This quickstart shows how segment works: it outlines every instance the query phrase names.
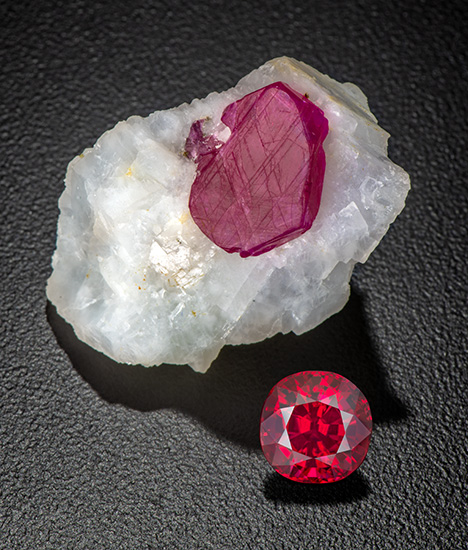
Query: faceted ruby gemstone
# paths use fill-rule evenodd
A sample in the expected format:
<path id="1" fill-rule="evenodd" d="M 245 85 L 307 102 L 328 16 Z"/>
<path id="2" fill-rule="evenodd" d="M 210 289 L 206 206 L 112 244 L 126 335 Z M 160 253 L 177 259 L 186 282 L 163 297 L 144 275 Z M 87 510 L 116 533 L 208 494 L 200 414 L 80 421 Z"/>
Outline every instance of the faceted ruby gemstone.
<path id="1" fill-rule="evenodd" d="M 343 479 L 356 470 L 364 460 L 368 449 L 372 430 L 372 419 L 368 401 L 354 384 L 342 376 L 331 372 L 319 371 L 306 371 L 288 376 L 274 386 L 265 402 L 261 417 L 260 438 L 263 451 L 268 461 L 278 473 L 292 480 L 305 483 L 328 483 Z"/>
<path id="2" fill-rule="evenodd" d="M 189 207 L 194 221 L 205 235 L 227 252 L 238 252 L 243 257 L 260 255 L 299 236 L 310 228 L 319 208 L 325 169 L 325 155 L 322 144 L 328 132 L 328 122 L 322 111 L 305 96 L 298 93 L 282 82 L 277 82 L 252 93 L 226 107 L 221 118 L 222 122 L 231 129 L 231 135 L 224 144 L 213 135 L 205 136 L 202 131 L 203 121 L 197 121 L 193 124 L 186 142 L 186 153 L 198 163 L 197 175 L 191 189 Z"/>

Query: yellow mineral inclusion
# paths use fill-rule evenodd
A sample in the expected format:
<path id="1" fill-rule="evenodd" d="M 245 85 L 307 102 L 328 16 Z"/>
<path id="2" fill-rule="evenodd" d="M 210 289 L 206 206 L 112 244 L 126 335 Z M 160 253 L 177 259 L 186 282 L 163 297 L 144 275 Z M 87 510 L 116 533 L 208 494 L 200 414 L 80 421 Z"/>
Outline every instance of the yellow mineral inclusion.
<path id="1" fill-rule="evenodd" d="M 185 212 L 179 217 L 178 221 L 182 224 L 186 222 L 188 220 L 190 216 L 189 212 Z"/>

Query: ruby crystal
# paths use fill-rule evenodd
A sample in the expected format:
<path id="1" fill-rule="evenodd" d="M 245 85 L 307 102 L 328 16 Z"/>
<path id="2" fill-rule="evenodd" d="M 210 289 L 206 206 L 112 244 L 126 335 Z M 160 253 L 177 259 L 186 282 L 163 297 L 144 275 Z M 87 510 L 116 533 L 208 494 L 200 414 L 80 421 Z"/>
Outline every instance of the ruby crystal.
<path id="1" fill-rule="evenodd" d="M 354 384 L 342 376 L 331 372 L 319 371 L 305 371 L 286 377 L 274 386 L 265 402 L 261 417 L 260 438 L 263 451 L 268 461 L 278 473 L 292 480 L 305 483 L 328 483 L 343 479 L 356 470 L 364 460 L 368 449 L 372 430 L 372 419 L 368 401 Z"/>
<path id="2" fill-rule="evenodd" d="M 197 175 L 191 189 L 189 207 L 194 221 L 205 235 L 227 252 L 239 252 L 242 257 L 260 255 L 299 236 L 310 228 L 319 208 L 325 169 L 325 155 L 322 144 L 328 132 L 328 122 L 321 110 L 310 101 L 306 95 L 301 95 L 282 82 L 277 82 L 254 92 L 227 106 L 220 120 L 231 129 L 231 135 L 224 144 L 213 135 L 203 136 L 203 121 L 196 121 L 192 126 L 186 144 L 186 153 L 198 163 Z"/>

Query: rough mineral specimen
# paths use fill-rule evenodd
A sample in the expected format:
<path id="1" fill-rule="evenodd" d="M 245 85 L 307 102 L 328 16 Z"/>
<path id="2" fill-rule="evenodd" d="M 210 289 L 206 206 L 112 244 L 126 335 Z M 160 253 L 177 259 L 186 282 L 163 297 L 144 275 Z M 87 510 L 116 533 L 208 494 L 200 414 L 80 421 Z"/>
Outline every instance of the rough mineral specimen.
<path id="1" fill-rule="evenodd" d="M 154 365 L 165 363 L 188 364 L 198 371 L 206 371 L 224 345 L 256 342 L 280 332 L 306 332 L 343 307 L 349 295 L 349 281 L 354 264 L 366 260 L 403 207 L 409 187 L 409 176 L 387 158 L 387 133 L 380 128 L 368 108 L 366 98 L 355 85 L 339 83 L 304 64 L 288 58 L 274 59 L 248 75 L 230 90 L 166 111 L 156 112 L 146 118 L 132 117 L 104 134 L 92 149 L 88 149 L 69 164 L 65 190 L 60 198 L 57 246 L 52 262 L 53 268 L 46 295 L 83 341 L 121 362 Z M 212 137 L 207 149 L 227 143 L 232 131 L 220 120 L 226 107 L 252 93 L 279 81 L 301 96 L 305 96 L 324 113 L 330 128 L 323 145 L 327 161 L 319 210 L 311 228 L 297 238 L 258 256 L 242 257 L 237 253 L 229 253 L 212 242 L 196 225 L 189 211 L 189 195 L 197 174 L 197 163 L 184 151 L 193 123 L 204 120 L 198 131 Z"/>
<path id="2" fill-rule="evenodd" d="M 230 128 L 231 134 L 225 144 L 210 136 L 203 136 L 201 121 L 195 122 L 191 129 L 186 147 L 191 157 L 199 161 L 198 174 L 192 186 L 189 205 L 192 218 L 207 237 L 228 252 L 239 252 L 242 257 L 262 254 L 297 237 L 309 229 L 318 212 L 325 169 L 325 157 L 322 144 L 328 132 L 328 124 L 322 112 L 306 96 L 302 96 L 279 81 L 250 94 L 226 107 L 220 121 Z"/>

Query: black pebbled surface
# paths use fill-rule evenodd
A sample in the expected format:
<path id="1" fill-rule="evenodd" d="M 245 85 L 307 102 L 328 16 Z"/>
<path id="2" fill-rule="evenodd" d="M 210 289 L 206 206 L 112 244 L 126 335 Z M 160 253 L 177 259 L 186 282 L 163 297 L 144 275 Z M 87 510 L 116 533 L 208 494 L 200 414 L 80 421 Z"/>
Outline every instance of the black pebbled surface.
<path id="1" fill-rule="evenodd" d="M 2 64 L 0 127 L 2 202 L 0 420 L 0 549 L 360 549 L 465 549 L 466 500 L 467 204 L 466 11 L 465 2 L 395 1 L 143 2 L 6 2 L 0 8 Z M 342 81 L 349 80 L 361 86 L 382 126 L 391 133 L 390 156 L 411 174 L 413 187 L 406 208 L 368 262 L 354 271 L 352 298 L 343 311 L 309 334 L 280 336 L 257 345 L 225 348 L 206 375 L 195 374 L 187 367 L 140 368 L 117 365 L 80 343 L 47 302 L 44 291 L 55 241 L 57 207 L 67 163 L 118 121 L 134 114 L 145 115 L 229 87 L 249 71 L 278 54 L 297 57 Z M 286 374 L 309 368 L 331 369 L 350 377 L 368 396 L 375 416 L 375 429 L 368 457 L 359 471 L 343 482 L 323 487 L 300 486 L 273 474 L 258 448 L 257 429 L 262 403 L 272 385 Z"/>

